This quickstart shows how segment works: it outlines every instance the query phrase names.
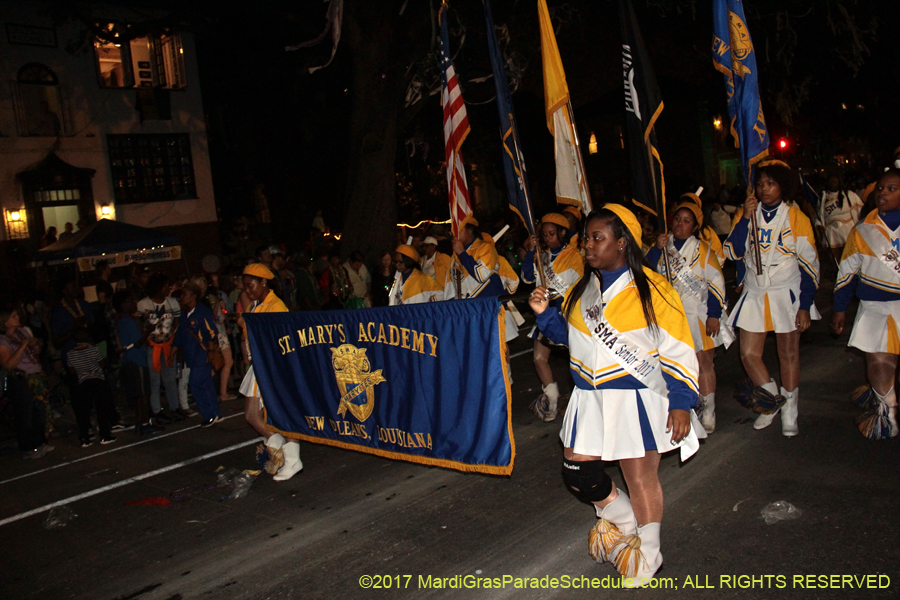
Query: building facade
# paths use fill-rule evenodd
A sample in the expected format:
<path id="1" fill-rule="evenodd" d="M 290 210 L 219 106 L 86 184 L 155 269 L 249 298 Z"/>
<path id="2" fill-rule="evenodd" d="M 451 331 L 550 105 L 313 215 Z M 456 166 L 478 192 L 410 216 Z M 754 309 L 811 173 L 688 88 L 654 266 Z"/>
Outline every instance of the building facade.
<path id="1" fill-rule="evenodd" d="M 179 234 L 191 269 L 196 268 L 203 256 L 220 252 L 217 216 L 194 43 L 190 34 L 145 9 L 135 10 L 116 6 L 92 5 L 90 17 L 78 19 L 54 13 L 54 5 L 37 1 L 11 2 L 0 0 L 0 68 L 7 82 L 0 86 L 0 203 L 3 215 L 2 240 L 36 249 L 50 226 L 62 235 L 68 222 L 75 228 L 105 218 Z"/>

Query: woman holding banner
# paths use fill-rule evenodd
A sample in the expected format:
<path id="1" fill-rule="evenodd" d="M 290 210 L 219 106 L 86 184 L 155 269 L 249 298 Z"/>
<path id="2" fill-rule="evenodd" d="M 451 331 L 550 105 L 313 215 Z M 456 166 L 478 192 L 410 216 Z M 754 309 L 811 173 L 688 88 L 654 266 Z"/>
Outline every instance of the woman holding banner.
<path id="1" fill-rule="evenodd" d="M 236 322 L 243 329 L 247 355 L 251 357 L 251 363 L 240 387 L 240 393 L 245 396 L 245 418 L 252 428 L 266 439 L 265 446 L 261 445 L 257 449 L 257 455 L 267 472 L 274 475 L 274 480 L 281 481 L 288 480 L 303 468 L 299 453 L 299 445 L 297 441 L 287 439 L 279 433 L 267 430 L 263 413 L 264 406 L 254 373 L 246 325 L 242 314 L 238 314 Z M 245 266 L 242 277 L 244 289 L 252 303 L 246 312 L 259 313 L 268 313 L 289 312 L 286 306 L 269 287 L 276 275 L 267 267 L 259 262 Z"/>
<path id="2" fill-rule="evenodd" d="M 541 218 L 540 227 L 541 246 L 545 249 L 541 253 L 540 262 L 543 272 L 542 284 L 546 284 L 550 294 L 550 303 L 556 308 L 562 305 L 563 298 L 567 290 L 582 277 L 584 270 L 584 261 L 577 247 L 564 246 L 568 239 L 569 221 L 563 214 L 550 213 Z M 559 391 L 549 364 L 550 351 L 552 343 L 535 327 L 529 335 L 534 341 L 533 361 L 542 386 L 542 394 L 529 406 L 533 413 L 545 422 L 550 422 L 556 420 Z M 538 235 L 532 235 L 525 242 L 526 255 L 522 263 L 522 279 L 525 283 L 534 284 L 536 275 L 535 253 L 538 243 Z"/>
<path id="3" fill-rule="evenodd" d="M 403 244 L 396 248 L 394 258 L 394 265 L 398 274 L 398 278 L 391 291 L 389 302 L 390 306 L 405 304 L 413 304 L 439 301 L 443 300 L 443 288 L 430 276 L 422 272 L 419 265 L 419 254 L 411 245 Z"/>
<path id="4" fill-rule="evenodd" d="M 561 311 L 550 305 L 550 292 L 543 285 L 536 288 L 529 300 L 542 333 L 555 343 L 567 343 L 571 353 L 570 368 L 576 386 L 566 411 L 560 436 L 564 444 L 563 479 L 569 487 L 594 505 L 600 520 L 590 533 L 590 554 L 599 562 L 612 561 L 628 587 L 646 587 L 664 562 L 660 550 L 660 526 L 663 510 L 663 495 L 657 472 L 662 453 L 678 448 L 684 460 L 700 447 L 696 431 L 705 437 L 691 410 L 697 400 L 697 364 L 688 323 L 679 296 L 664 278 L 645 266 L 640 246 L 641 226 L 633 213 L 621 205 L 607 204 L 587 217 L 584 240 L 585 275 L 567 291 Z M 616 487 L 603 469 L 603 461 L 618 460 L 632 499 Z"/>
<path id="5" fill-rule="evenodd" d="M 855 293 L 861 301 L 848 344 L 865 352 L 869 386 L 854 393 L 854 402 L 865 408 L 871 409 L 857 420 L 860 431 L 870 439 L 884 439 L 898 436 L 896 387 L 898 358 L 900 354 L 900 219 L 900 169 L 891 168 L 882 175 L 875 187 L 876 209 L 853 228 L 847 240 L 839 269 L 834 295 L 834 313 L 830 325 L 839 336 L 843 331 L 847 306 Z"/>
<path id="6" fill-rule="evenodd" d="M 661 274 L 667 277 L 678 292 L 685 309 L 699 366 L 700 421 L 706 432 L 711 434 L 715 429 L 715 401 L 716 379 L 714 364 L 715 348 L 723 344 L 727 347 L 735 339 L 729 327 L 720 327 L 720 319 L 726 305 L 724 278 L 716 253 L 707 242 L 696 237 L 703 221 L 702 212 L 696 202 L 684 201 L 675 208 L 672 226 L 672 234 L 659 234 L 656 245 L 647 253 L 647 261 Z M 667 264 L 671 269 L 671 275 L 666 272 Z"/>
<path id="7" fill-rule="evenodd" d="M 755 196 L 747 197 L 742 215 L 726 241 L 725 248 L 728 259 L 745 262 L 744 288 L 728 321 L 729 326 L 741 329 L 740 343 L 741 359 L 750 380 L 735 389 L 735 399 L 758 414 L 753 428 L 760 430 L 770 426 L 778 412 L 782 411 L 782 435 L 789 437 L 798 435 L 799 357 L 800 334 L 810 327 L 811 320 L 820 318 L 813 302 L 819 282 L 819 263 L 812 226 L 807 216 L 789 200 L 795 192 L 797 177 L 786 163 L 775 159 L 762 163 L 755 174 Z M 780 392 L 763 361 L 763 353 L 766 336 L 769 331 L 775 331 L 782 380 Z M 751 234 L 751 223 L 759 230 L 757 235 Z"/>

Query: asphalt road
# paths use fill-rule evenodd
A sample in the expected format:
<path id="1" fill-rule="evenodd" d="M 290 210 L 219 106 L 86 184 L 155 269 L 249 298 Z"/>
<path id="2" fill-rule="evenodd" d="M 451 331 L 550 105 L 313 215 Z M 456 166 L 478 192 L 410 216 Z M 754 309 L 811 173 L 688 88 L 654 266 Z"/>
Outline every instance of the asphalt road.
<path id="1" fill-rule="evenodd" d="M 13 452 L 0 457 L 0 598 L 135 600 L 177 599 L 496 598 L 900 598 L 900 569 L 894 551 L 900 532 L 896 509 L 900 488 L 900 438 L 875 443 L 862 438 L 853 424 L 858 411 L 846 397 L 864 378 L 863 357 L 846 349 L 846 338 L 833 339 L 821 321 L 802 337 L 799 437 L 783 438 L 778 418 L 769 430 L 754 431 L 751 415 L 730 398 L 734 382 L 743 377 L 736 346 L 718 356 L 718 429 L 684 465 L 673 452 L 662 458 L 660 476 L 666 497 L 661 546 L 666 561 L 656 589 L 629 591 L 602 588 L 617 580 L 613 566 L 593 563 L 587 552 L 587 533 L 596 521 L 593 510 L 566 491 L 560 476 L 559 423 L 540 423 L 526 409 L 539 388 L 528 352 L 513 359 L 515 470 L 510 477 L 470 474 L 400 462 L 314 444 L 302 444 L 303 473 L 281 484 L 262 474 L 244 499 L 227 499 L 228 488 L 216 488 L 216 468 L 254 469 L 254 438 L 233 401 L 224 405 L 227 421 L 210 429 L 198 429 L 199 417 L 168 428 L 165 436 L 139 443 L 133 432 L 120 433 L 116 445 L 80 449 L 75 434 L 56 440 L 56 450 L 38 461 L 23 461 Z M 46 529 L 47 511 L 23 517 L 26 512 L 84 494 L 66 506 L 76 514 L 64 527 Z M 802 512 L 798 518 L 768 525 L 760 515 L 764 507 L 786 500 Z M 571 387 L 564 354 L 553 354 L 552 365 L 565 390 Z M 170 499 L 168 506 L 127 505 L 150 496 Z M 513 353 L 526 351 L 529 343 L 521 339 L 513 344 Z M 501 589 L 471 589 L 464 586 L 501 583 Z M 609 473 L 623 486 L 620 471 L 610 464 Z M 517 585 L 548 586 L 521 590 Z"/>

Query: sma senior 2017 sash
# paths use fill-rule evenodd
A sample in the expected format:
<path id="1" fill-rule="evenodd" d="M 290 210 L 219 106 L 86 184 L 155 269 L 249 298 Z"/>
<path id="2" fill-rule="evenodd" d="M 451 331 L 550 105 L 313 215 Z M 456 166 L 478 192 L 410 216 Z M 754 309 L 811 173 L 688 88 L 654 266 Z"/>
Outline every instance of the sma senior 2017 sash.
<path id="1" fill-rule="evenodd" d="M 592 285 L 588 286 L 581 298 L 581 313 L 593 339 L 625 370 L 648 388 L 663 396 L 668 395 L 663 377 L 653 377 L 660 367 L 659 361 L 626 335 L 611 325 L 604 315 L 602 294 L 598 280 L 592 279 Z M 622 276 L 606 291 L 611 299 L 634 280 L 629 272 L 626 276 Z"/>

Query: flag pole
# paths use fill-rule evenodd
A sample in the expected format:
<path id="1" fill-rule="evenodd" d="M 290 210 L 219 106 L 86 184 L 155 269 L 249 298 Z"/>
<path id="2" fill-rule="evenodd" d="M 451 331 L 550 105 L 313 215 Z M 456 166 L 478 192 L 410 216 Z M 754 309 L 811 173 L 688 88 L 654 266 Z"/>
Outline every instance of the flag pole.
<path id="1" fill-rule="evenodd" d="M 651 165 L 651 175 L 650 179 L 657 210 L 657 217 L 661 232 L 668 234 L 666 206 L 664 197 L 660 202 L 654 169 L 652 169 L 653 159 L 651 147 L 651 143 L 648 136 L 646 140 L 645 145 L 648 156 L 648 164 Z M 667 245 L 665 250 L 662 253 L 664 261 L 664 267 L 666 271 L 666 278 L 670 283 L 674 281 L 671 270 Z M 642 240 L 636 240 L 640 245 Z"/>
<path id="2" fill-rule="evenodd" d="M 576 154 L 579 166 L 582 176 L 581 184 L 584 196 L 587 206 L 582 208 L 584 215 L 588 214 L 593 211 L 592 201 L 587 180 L 586 170 L 584 164 L 579 139 L 575 125 L 573 109 L 570 98 L 567 102 L 567 110 L 569 118 L 569 124 L 575 146 L 577 151 Z"/>
<path id="3" fill-rule="evenodd" d="M 510 120 L 510 128 L 513 140 L 515 151 L 523 176 L 526 170 L 523 156 L 522 156 L 517 137 L 517 129 L 515 125 L 514 117 L 512 113 L 507 113 Z M 541 261 L 541 257 L 540 240 L 538 240 L 535 253 L 535 262 L 538 268 L 538 271 L 542 286 L 546 287 L 545 276 Z M 529 193 L 526 186 L 522 185 L 523 192 L 525 199 L 526 207 L 531 218 L 532 224 L 534 221 L 534 214 Z"/>
<path id="4" fill-rule="evenodd" d="M 758 225 L 756 210 L 755 209 L 751 216 L 751 236 L 753 240 L 753 244 L 754 256 L 756 264 L 756 272 L 757 276 L 761 276 L 763 272 L 761 261 L 761 256 L 759 244 Z M 748 196 L 751 192 L 755 192 L 750 184 L 748 184 Z"/>

